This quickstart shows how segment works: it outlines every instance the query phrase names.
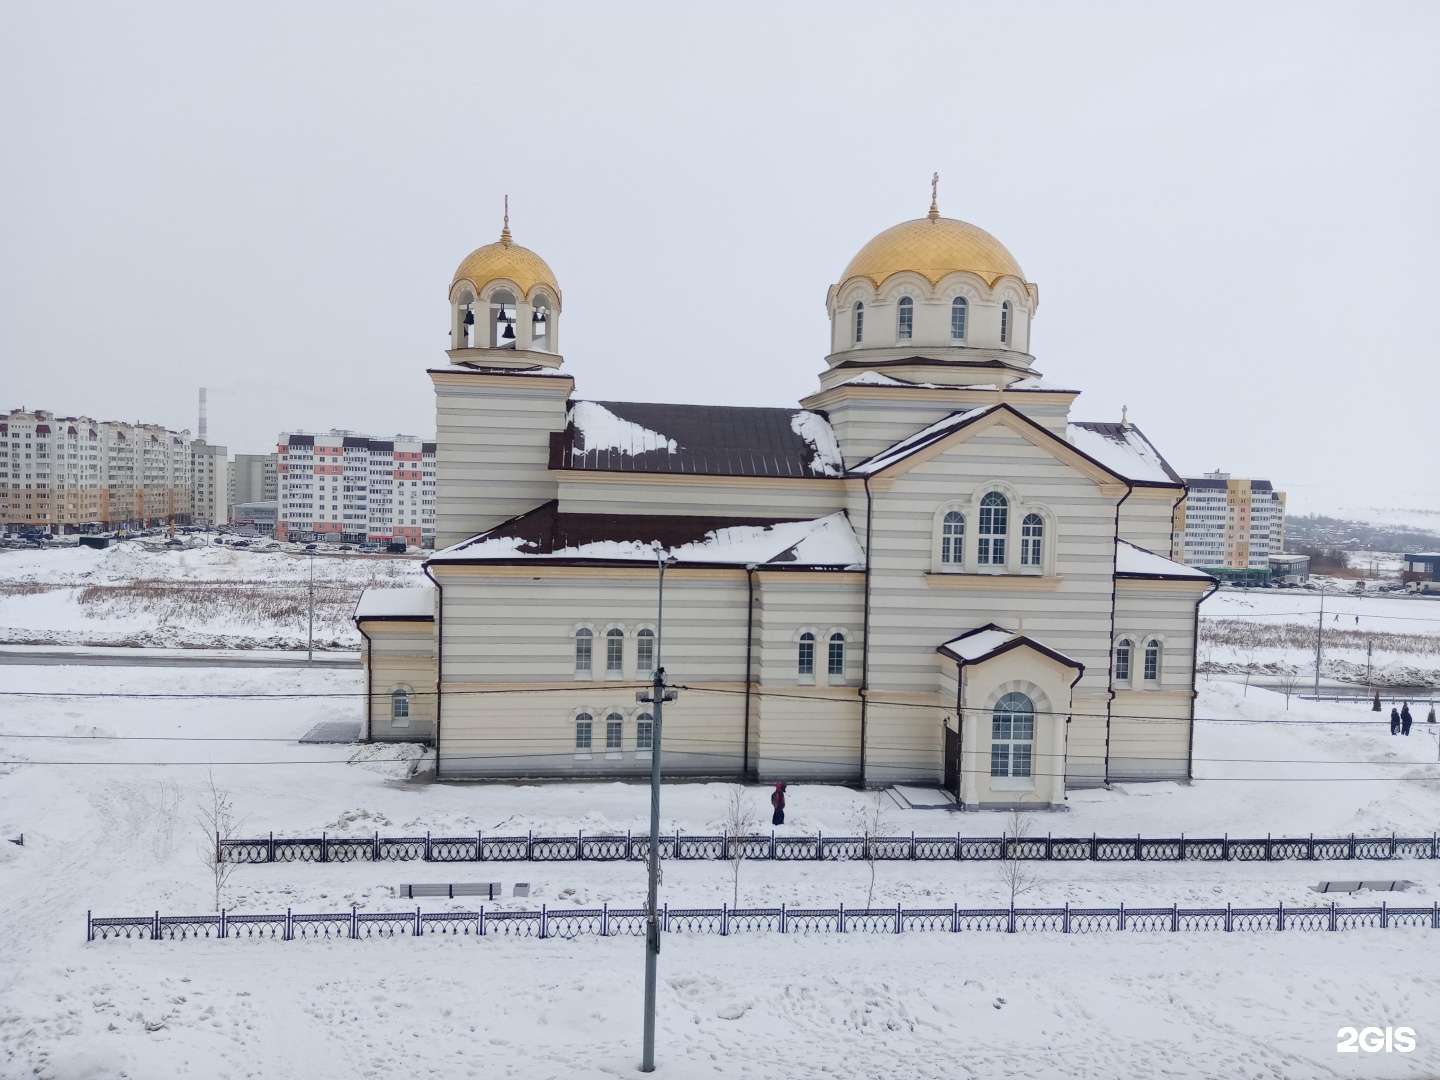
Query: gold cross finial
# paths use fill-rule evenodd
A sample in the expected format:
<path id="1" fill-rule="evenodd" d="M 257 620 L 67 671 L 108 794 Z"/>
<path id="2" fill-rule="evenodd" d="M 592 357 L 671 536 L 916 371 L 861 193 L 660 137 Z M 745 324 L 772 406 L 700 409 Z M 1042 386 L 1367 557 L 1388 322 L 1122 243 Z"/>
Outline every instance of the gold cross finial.
<path id="1" fill-rule="evenodd" d="M 509 229 L 508 220 L 508 193 L 504 197 L 504 221 L 500 241 L 503 244 L 508 245 L 512 243 L 512 237 Z"/>
<path id="2" fill-rule="evenodd" d="M 935 220 L 939 218 L 938 203 L 938 188 L 939 174 L 936 172 L 932 174 L 932 201 L 929 210 L 928 216 L 930 220 Z"/>
<path id="3" fill-rule="evenodd" d="M 1122 418 L 1121 423 L 1123 427 L 1128 429 L 1129 425 L 1128 418 L 1128 406 L 1122 406 Z"/>

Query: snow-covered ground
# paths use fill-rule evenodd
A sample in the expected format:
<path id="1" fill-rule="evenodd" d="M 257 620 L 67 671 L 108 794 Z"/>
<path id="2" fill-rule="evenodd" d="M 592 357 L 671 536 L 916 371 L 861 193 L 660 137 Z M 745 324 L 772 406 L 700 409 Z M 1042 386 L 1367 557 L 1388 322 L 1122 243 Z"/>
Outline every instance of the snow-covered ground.
<path id="1" fill-rule="evenodd" d="M 3 689 L 13 694 L 148 694 L 174 697 L 0 697 L 0 836 L 26 842 L 0 845 L 0 1075 L 82 1080 L 117 1077 L 581 1076 L 629 1074 L 638 1060 L 641 954 L 638 940 L 84 943 L 84 914 L 207 913 L 214 903 L 194 812 L 208 774 L 232 796 L 246 833 L 596 832 L 644 828 L 649 794 L 642 784 L 422 784 L 406 781 L 413 750 L 295 744 L 314 722 L 358 717 L 360 673 L 317 670 L 9 667 Z M 1399 1077 L 1435 1075 L 1440 991 L 1434 931 L 1358 931 L 1342 934 L 1025 936 L 666 939 L 662 954 L 661 1062 L 668 1076 Z M 1071 795 L 1068 811 L 1027 815 L 1036 831 L 1060 834 L 1428 834 L 1440 826 L 1440 751 L 1424 724 L 1409 738 L 1394 737 L 1361 705 L 1291 701 L 1265 690 L 1202 683 L 1195 784 L 1132 785 Z M 220 898 L 230 910 L 401 910 L 393 885 L 416 881 L 527 881 L 533 897 L 509 905 L 636 905 L 644 889 L 640 864 L 449 864 L 381 863 L 239 867 Z M 1034 864 L 1035 886 L 1021 902 L 1312 904 L 1317 880 L 1377 877 L 1377 863 Z M 862 903 L 870 870 L 860 863 L 744 864 L 739 884 L 741 903 Z M 993 865 L 896 863 L 877 866 L 874 903 L 996 904 L 1005 895 Z M 875 796 L 835 787 L 793 786 L 786 831 L 840 834 Z M 664 828 L 698 832 L 719 827 L 729 784 L 684 783 L 665 788 Z M 733 886 L 724 863 L 667 863 L 662 898 L 675 906 L 730 901 Z M 1336 1055 L 1335 1030 L 1348 1024 L 1415 1025 L 1421 1048 L 1412 1055 Z M 1000 834 L 1006 815 L 887 809 L 895 832 Z M 1416 881 L 1404 904 L 1440 901 L 1440 861 L 1385 863 L 1383 875 Z M 747 789 L 759 812 L 767 791 Z"/>
<path id="2" fill-rule="evenodd" d="M 291 551 L 261 552 L 204 544 L 177 550 L 141 542 L 126 542 L 101 550 L 80 547 L 0 550 L 0 642 L 22 644 L 250 648 L 303 648 L 308 634 L 311 557 Z M 314 557 L 317 645 L 326 648 L 356 649 L 360 641 L 350 616 L 360 592 L 368 586 L 404 586 L 424 583 L 419 558 L 334 553 Z"/>
<path id="3" fill-rule="evenodd" d="M 1363 683 L 1368 668 L 1380 686 L 1440 686 L 1440 597 L 1390 593 L 1353 593 L 1350 584 L 1327 579 L 1324 600 L 1324 676 Z M 1201 669 L 1232 672 L 1245 670 L 1313 672 L 1315 641 L 1322 597 L 1316 591 L 1264 589 L 1256 590 L 1223 589 L 1205 601 L 1201 609 Z M 1367 644 L 1374 652 L 1367 657 Z"/>

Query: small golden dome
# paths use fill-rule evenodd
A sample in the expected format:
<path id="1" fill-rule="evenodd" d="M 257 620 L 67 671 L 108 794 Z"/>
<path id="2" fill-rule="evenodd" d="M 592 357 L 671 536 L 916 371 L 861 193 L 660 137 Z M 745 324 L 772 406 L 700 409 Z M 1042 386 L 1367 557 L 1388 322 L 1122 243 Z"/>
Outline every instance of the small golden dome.
<path id="1" fill-rule="evenodd" d="M 479 290 L 492 281 L 503 279 L 514 283 L 527 296 L 536 285 L 545 285 L 554 293 L 550 301 L 558 306 L 560 291 L 553 272 L 542 258 L 532 251 L 513 242 L 508 226 L 508 215 L 499 241 L 478 248 L 465 258 L 456 270 L 451 287 L 466 279 Z"/>
<path id="2" fill-rule="evenodd" d="M 935 285 L 948 274 L 959 271 L 976 273 L 992 285 L 1002 276 L 1013 276 L 1025 281 L 1023 271 L 1008 250 L 992 235 L 964 221 L 940 217 L 933 207 L 929 216 L 904 222 L 882 232 L 869 241 L 850 262 L 840 279 L 841 285 L 855 277 L 867 277 L 877 287 L 892 275 L 904 271 L 918 272 Z"/>

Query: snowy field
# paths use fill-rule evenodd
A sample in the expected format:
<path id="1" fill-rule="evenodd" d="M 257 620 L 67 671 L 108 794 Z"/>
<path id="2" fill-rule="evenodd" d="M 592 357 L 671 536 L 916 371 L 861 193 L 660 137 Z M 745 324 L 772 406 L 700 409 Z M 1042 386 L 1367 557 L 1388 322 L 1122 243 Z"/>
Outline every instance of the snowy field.
<path id="1" fill-rule="evenodd" d="M 0 847 L 0 1075 L 79 1080 L 176 1077 L 601 1076 L 630 1074 L 638 1058 L 642 955 L 638 940 L 84 943 L 84 914 L 209 913 L 214 895 L 194 814 L 208 774 L 232 796 L 246 833 L 596 832 L 645 828 L 649 793 L 641 784 L 423 784 L 407 781 L 413 750 L 295 744 L 315 721 L 357 718 L 362 676 L 349 671 L 7 667 L 0 712 L 0 836 L 26 840 Z M 1440 936 L 1397 930 L 1323 934 L 1011 936 L 668 938 L 662 950 L 661 1073 L 679 1077 L 996 1077 L 1426 1077 L 1440 1072 Z M 1026 815 L 1040 834 L 1429 834 L 1440 825 L 1440 749 L 1423 723 L 1409 739 L 1394 737 L 1363 706 L 1301 702 L 1219 681 L 1201 687 L 1195 784 L 1132 785 L 1071 795 L 1068 811 Z M 493 880 L 530 883 L 532 897 L 499 906 L 636 905 L 644 890 L 640 864 L 449 864 L 381 863 L 239 867 L 220 898 L 230 911 L 402 910 L 397 883 Z M 1418 883 L 1392 904 L 1440 901 L 1440 861 L 1382 863 L 1034 864 L 1035 883 L 1021 904 L 1314 904 L 1317 880 L 1391 876 Z M 741 903 L 863 903 L 870 884 L 864 863 L 745 864 L 738 880 Z M 992 905 L 1007 897 L 993 864 L 879 864 L 873 903 Z M 786 832 L 843 834 L 874 796 L 836 787 L 794 786 Z M 735 886 L 724 863 L 667 863 L 661 899 L 677 906 L 729 903 Z M 662 827 L 697 832 L 717 830 L 730 785 L 690 783 L 666 787 Z M 897 833 L 998 835 L 1007 815 L 890 809 L 886 824 Z M 1346 1024 L 1414 1025 L 1421 1048 L 1411 1055 L 1337 1055 L 1335 1031 Z M 14 694 L 217 694 L 225 697 L 18 697 Z M 765 809 L 766 789 L 748 788 L 758 812 Z M 243 693 L 322 696 L 245 699 Z"/>
<path id="2" fill-rule="evenodd" d="M 260 552 L 201 544 L 185 549 L 166 549 L 157 544 L 126 542 L 107 548 L 12 549 L 0 551 L 0 643 L 64 645 L 255 648 L 303 648 L 307 640 L 311 557 L 291 552 Z M 419 557 L 328 554 L 315 557 L 316 636 L 319 647 L 355 649 L 360 641 L 350 616 L 362 589 L 371 585 L 402 587 L 423 582 Z"/>
<path id="3" fill-rule="evenodd" d="M 1367 671 L 1367 645 L 1373 647 L 1371 675 L 1380 686 L 1440 686 L 1440 597 L 1397 594 L 1356 594 L 1348 590 L 1353 583 L 1327 580 L 1324 601 L 1325 662 L 1321 671 L 1326 678 L 1363 682 Z M 1315 640 L 1322 597 L 1314 591 L 1265 589 L 1257 590 L 1222 589 L 1201 605 L 1201 670 L 1228 671 L 1313 672 Z"/>

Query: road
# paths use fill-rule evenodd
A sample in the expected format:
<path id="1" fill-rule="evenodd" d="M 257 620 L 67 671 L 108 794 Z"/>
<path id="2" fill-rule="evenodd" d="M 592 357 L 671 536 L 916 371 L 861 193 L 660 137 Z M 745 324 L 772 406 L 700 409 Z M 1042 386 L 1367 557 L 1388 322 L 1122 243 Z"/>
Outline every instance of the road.
<path id="1" fill-rule="evenodd" d="M 225 652 L 208 653 L 204 650 L 132 650 L 42 649 L 0 648 L 0 665 L 49 666 L 96 666 L 203 667 L 234 668 L 307 666 L 305 653 L 285 654 L 269 653 L 254 656 Z M 361 666 L 358 658 L 353 656 L 336 657 L 318 653 L 310 667 L 331 669 L 357 669 Z"/>

